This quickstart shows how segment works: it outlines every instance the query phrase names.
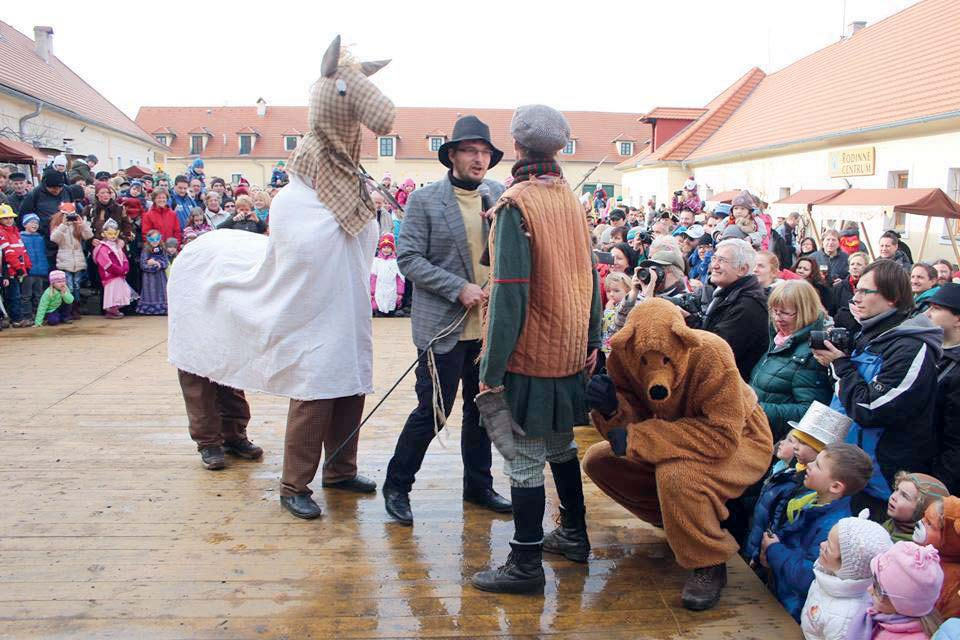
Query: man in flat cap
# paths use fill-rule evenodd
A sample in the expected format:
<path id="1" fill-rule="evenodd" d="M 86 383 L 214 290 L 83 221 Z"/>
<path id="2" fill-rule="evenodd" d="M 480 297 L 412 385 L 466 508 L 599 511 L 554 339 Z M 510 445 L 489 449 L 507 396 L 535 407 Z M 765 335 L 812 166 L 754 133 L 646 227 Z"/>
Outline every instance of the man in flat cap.
<path id="1" fill-rule="evenodd" d="M 491 438 L 507 460 L 505 468 L 510 477 L 515 529 L 508 560 L 499 568 L 474 574 L 471 582 L 479 590 L 517 594 L 538 591 L 543 587 L 542 551 L 560 554 L 575 562 L 586 562 L 590 549 L 586 528 L 581 474 L 573 432 L 575 424 L 588 424 L 585 373 L 591 374 L 601 342 L 600 323 L 602 313 L 598 278 L 592 263 L 590 232 L 579 200 L 564 179 L 555 155 L 566 146 L 571 131 L 564 115 L 544 104 L 518 107 L 510 126 L 518 158 L 512 169 L 514 184 L 502 195 L 496 207 L 489 245 L 492 270 L 477 404 Z M 561 525 L 545 537 L 542 526 L 545 508 L 544 467 L 549 462 L 561 503 Z"/>
<path id="2" fill-rule="evenodd" d="M 474 399 L 478 391 L 478 359 L 481 347 L 481 329 L 479 307 L 485 295 L 482 289 L 490 269 L 481 263 L 489 226 L 481 214 L 504 191 L 501 184 L 484 178 L 488 170 L 498 163 L 504 154 L 493 145 L 488 126 L 473 115 L 458 118 L 450 140 L 438 149 L 438 160 L 449 170 L 446 177 L 410 194 L 399 239 L 398 261 L 401 271 L 414 285 L 411 332 L 420 357 L 415 373 L 418 404 L 405 423 L 388 466 L 383 492 L 387 514 L 403 525 L 413 525 L 409 494 L 429 445 L 451 411 L 458 387 L 462 384 L 463 416 L 460 446 L 464 469 L 463 499 L 495 512 L 510 513 L 511 503 L 493 490 L 491 443 L 480 423 Z M 437 402 L 441 402 L 445 416 L 435 416 Z M 456 323 L 467 309 L 465 320 Z"/>

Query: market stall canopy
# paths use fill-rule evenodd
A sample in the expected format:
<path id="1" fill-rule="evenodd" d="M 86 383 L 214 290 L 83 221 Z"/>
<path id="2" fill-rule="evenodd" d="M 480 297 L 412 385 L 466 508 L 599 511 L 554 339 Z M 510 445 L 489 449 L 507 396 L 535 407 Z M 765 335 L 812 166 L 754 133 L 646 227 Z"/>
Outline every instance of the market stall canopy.
<path id="1" fill-rule="evenodd" d="M 825 217 L 850 220 L 868 220 L 884 214 L 903 213 L 932 217 L 941 217 L 960 220 L 960 205 L 951 199 L 939 188 L 906 188 L 904 189 L 848 189 L 825 201 L 813 205 L 813 214 L 823 214 Z"/>
<path id="2" fill-rule="evenodd" d="M 6 139 L 0 139 L 0 161 L 18 164 L 37 164 L 41 165 L 45 163 L 47 159 L 47 155 L 34 147 L 28 144 L 19 141 Z"/>
<path id="3" fill-rule="evenodd" d="M 723 191 L 704 199 L 706 202 L 730 204 L 733 198 L 742 191 L 738 189 L 739 190 Z"/>
<path id="4" fill-rule="evenodd" d="M 130 178 L 134 179 L 138 179 L 143 177 L 152 175 L 152 171 L 148 168 L 140 165 L 132 165 L 125 170 L 126 175 Z"/>
<path id="5" fill-rule="evenodd" d="M 768 211 L 772 217 L 785 216 L 792 212 L 805 213 L 809 210 L 811 206 L 827 201 L 841 193 L 843 190 L 820 190 L 808 189 L 806 190 L 801 190 L 789 196 L 771 204 Z"/>

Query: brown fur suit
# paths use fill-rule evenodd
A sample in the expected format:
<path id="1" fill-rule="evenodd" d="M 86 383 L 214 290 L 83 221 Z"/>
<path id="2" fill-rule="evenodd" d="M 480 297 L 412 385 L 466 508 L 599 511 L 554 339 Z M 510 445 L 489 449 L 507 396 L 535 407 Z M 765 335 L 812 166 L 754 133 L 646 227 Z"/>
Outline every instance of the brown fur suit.
<path id="1" fill-rule="evenodd" d="M 628 432 L 627 457 L 615 457 L 608 442 L 596 443 L 584 457 L 584 470 L 604 492 L 643 520 L 664 528 L 669 544 L 682 568 L 702 568 L 726 562 L 739 549 L 733 537 L 720 526 L 728 514 L 725 504 L 761 478 L 771 463 L 772 438 L 767 420 L 752 389 L 740 378 L 730 347 L 717 335 L 687 328 L 678 308 L 666 300 L 652 299 L 641 304 L 631 314 L 624 328 L 613 337 L 607 367 L 618 392 L 619 410 L 608 420 L 593 411 L 594 422 L 604 437 L 611 428 L 626 426 Z"/>

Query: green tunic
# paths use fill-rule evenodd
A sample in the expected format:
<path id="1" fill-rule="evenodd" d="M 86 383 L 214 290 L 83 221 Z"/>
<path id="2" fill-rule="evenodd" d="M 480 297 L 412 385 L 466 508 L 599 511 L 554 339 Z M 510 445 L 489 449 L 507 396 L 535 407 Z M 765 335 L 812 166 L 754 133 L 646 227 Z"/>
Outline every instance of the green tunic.
<path id="1" fill-rule="evenodd" d="M 488 308 L 485 353 L 480 364 L 480 380 L 491 387 L 504 385 L 506 396 L 514 418 L 530 437 L 543 437 L 553 432 L 569 432 L 577 425 L 589 424 L 585 393 L 586 379 L 582 373 L 560 378 L 544 378 L 527 376 L 506 371 L 508 361 L 520 336 L 527 314 L 532 261 L 530 243 L 522 227 L 522 216 L 517 208 L 506 206 L 498 212 L 496 227 L 496 254 L 493 258 L 493 278 L 497 280 L 518 280 L 522 282 L 499 283 L 492 287 Z M 587 349 L 599 349 L 601 342 L 601 323 L 602 313 L 598 276 L 593 270 L 593 291 Z"/>

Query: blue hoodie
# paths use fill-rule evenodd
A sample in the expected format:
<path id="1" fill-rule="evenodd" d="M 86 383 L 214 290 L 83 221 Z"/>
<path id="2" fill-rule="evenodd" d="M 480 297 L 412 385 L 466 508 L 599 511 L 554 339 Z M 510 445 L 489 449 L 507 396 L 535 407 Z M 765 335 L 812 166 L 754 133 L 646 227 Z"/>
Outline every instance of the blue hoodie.
<path id="1" fill-rule="evenodd" d="M 21 232 L 21 240 L 31 260 L 31 268 L 28 275 L 33 276 L 47 277 L 50 270 L 46 252 L 45 237 L 37 233 L 31 233 L 25 230 Z"/>
<path id="2" fill-rule="evenodd" d="M 851 516 L 850 497 L 844 497 L 823 506 L 808 506 L 799 511 L 792 523 L 784 521 L 783 526 L 775 527 L 774 531 L 781 543 L 768 546 L 766 556 L 770 571 L 770 588 L 787 611 L 799 624 L 801 612 L 814 577 L 813 565 L 819 556 L 821 542 L 827 539 L 830 529 L 842 518 Z"/>

